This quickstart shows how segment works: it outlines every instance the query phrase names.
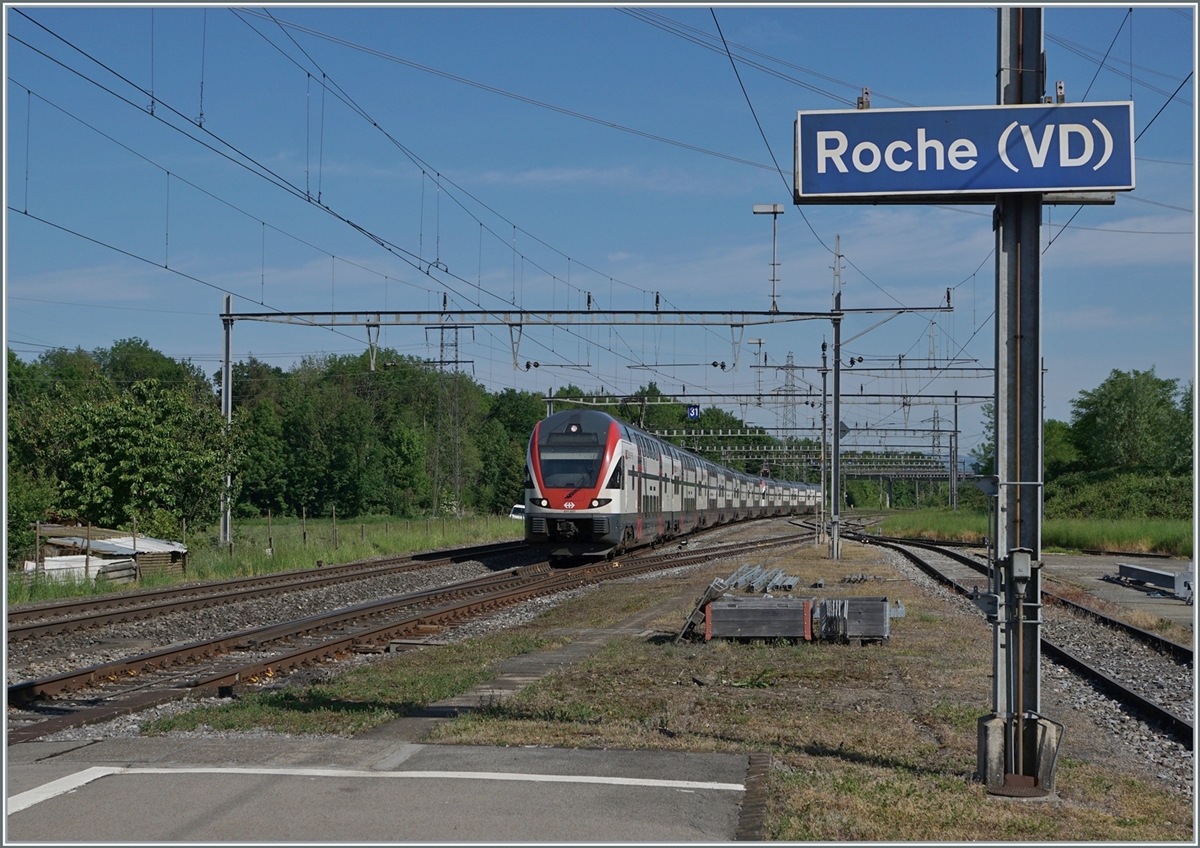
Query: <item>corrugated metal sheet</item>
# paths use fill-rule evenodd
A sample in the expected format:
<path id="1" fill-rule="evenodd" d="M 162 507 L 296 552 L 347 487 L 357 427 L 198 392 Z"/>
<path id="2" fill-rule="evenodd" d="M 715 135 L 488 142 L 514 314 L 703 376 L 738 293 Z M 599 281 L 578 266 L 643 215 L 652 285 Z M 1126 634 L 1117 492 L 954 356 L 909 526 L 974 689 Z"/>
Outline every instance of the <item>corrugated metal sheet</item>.
<path id="1" fill-rule="evenodd" d="M 887 597 L 850 597 L 846 598 L 827 598 L 820 603 L 820 635 L 823 640 L 842 641 L 853 639 L 888 639 L 890 634 L 889 627 L 890 617 Z"/>
<path id="2" fill-rule="evenodd" d="M 52 577 L 62 577 L 73 575 L 79 578 L 94 578 L 99 574 L 110 570 L 126 568 L 135 564 L 132 558 L 112 559 L 102 559 L 95 556 L 88 557 L 83 554 L 44 558 L 39 566 L 32 561 L 24 561 L 24 571 L 28 573 L 40 572 Z"/>
<path id="3" fill-rule="evenodd" d="M 89 542 L 85 536 L 57 536 L 45 540 L 46 544 L 62 547 L 73 547 L 82 550 L 90 550 L 93 555 L 124 556 L 153 552 L 186 553 L 188 549 L 180 543 L 140 536 L 136 537 L 136 549 L 133 535 L 122 536 L 102 539 L 92 538 Z"/>
<path id="4" fill-rule="evenodd" d="M 705 616 L 705 638 L 775 638 L 812 639 L 811 614 L 815 598 L 729 598 L 714 600 L 707 605 Z"/>

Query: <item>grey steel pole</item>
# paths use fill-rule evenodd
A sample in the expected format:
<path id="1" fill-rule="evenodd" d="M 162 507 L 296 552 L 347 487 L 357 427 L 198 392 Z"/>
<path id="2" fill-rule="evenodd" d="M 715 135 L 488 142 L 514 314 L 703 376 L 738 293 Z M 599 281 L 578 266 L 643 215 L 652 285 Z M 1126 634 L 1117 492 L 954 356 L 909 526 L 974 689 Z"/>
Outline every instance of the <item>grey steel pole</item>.
<path id="1" fill-rule="evenodd" d="M 831 548 L 830 553 L 833 560 L 840 560 L 840 428 L 840 358 L 841 320 L 841 291 L 835 295 L 835 303 L 833 321 L 833 350 L 834 356 L 833 379 L 832 476 Z"/>
<path id="2" fill-rule="evenodd" d="M 1040 715 L 1040 554 L 1042 499 L 1041 293 L 1041 193 L 1024 193 L 999 196 L 996 209 L 996 265 L 995 432 L 997 485 L 996 566 L 994 579 L 993 714 L 979 719 L 978 766 L 990 793 L 1021 796 L 1043 795 L 1053 791 L 1055 763 L 1061 726 Z M 1045 92 L 1045 63 L 1043 47 L 1043 11 L 1039 8 L 1000 8 L 998 12 L 998 105 L 1041 103 Z"/>
<path id="3" fill-rule="evenodd" d="M 778 266 L 777 257 L 777 226 L 778 212 L 772 213 L 773 223 L 773 250 L 772 273 L 772 302 L 771 311 L 778 312 L 777 299 L 777 270 Z"/>
<path id="4" fill-rule="evenodd" d="M 949 497 L 953 511 L 957 511 L 958 503 L 958 478 L 957 474 L 958 456 L 959 412 L 958 393 L 956 389 L 954 403 L 954 414 L 953 431 L 951 435 L 951 456 L 949 485 L 950 489 Z"/>
<path id="5" fill-rule="evenodd" d="M 224 307 L 223 326 L 224 330 L 222 372 L 222 410 L 226 423 L 226 436 L 231 432 L 233 383 L 232 376 L 232 342 L 233 318 L 224 317 L 232 314 L 233 296 L 228 294 L 224 298 Z M 232 484 L 231 473 L 226 473 L 225 490 L 222 496 L 223 508 L 221 522 L 221 543 L 228 544 L 231 540 L 231 504 L 230 495 Z"/>
<path id="6" fill-rule="evenodd" d="M 827 357 L 827 343 L 823 340 L 821 348 L 822 364 L 821 370 L 822 382 L 821 444 L 821 486 L 819 534 L 823 543 L 824 539 L 826 517 L 828 512 L 826 504 L 828 495 L 826 467 L 827 467 L 827 451 L 828 406 L 827 383 L 828 376 Z"/>

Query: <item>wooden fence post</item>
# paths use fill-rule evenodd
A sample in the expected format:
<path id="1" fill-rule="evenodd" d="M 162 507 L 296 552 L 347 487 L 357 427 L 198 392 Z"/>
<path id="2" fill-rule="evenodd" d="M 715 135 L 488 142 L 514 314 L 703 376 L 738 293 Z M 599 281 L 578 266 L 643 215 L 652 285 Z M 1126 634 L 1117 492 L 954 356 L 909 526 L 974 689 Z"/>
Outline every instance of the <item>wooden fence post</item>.
<path id="1" fill-rule="evenodd" d="M 338 549 L 338 534 L 336 522 L 336 504 L 332 508 L 332 520 L 333 524 L 332 527 L 334 548 Z"/>
<path id="2" fill-rule="evenodd" d="M 307 546 L 306 513 L 306 507 L 302 505 L 302 534 L 303 542 L 304 546 Z"/>
<path id="3" fill-rule="evenodd" d="M 268 546 L 269 555 L 273 555 L 273 549 L 272 518 L 272 513 L 271 509 L 268 509 Z"/>

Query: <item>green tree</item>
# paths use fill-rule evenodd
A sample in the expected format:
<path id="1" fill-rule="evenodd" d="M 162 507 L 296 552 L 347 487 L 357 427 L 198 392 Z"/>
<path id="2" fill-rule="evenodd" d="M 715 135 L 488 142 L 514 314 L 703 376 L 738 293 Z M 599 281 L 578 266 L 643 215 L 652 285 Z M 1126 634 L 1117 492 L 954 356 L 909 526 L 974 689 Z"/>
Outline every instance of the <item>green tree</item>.
<path id="1" fill-rule="evenodd" d="M 981 441 L 968 452 L 972 458 L 976 473 L 982 475 L 990 475 L 995 473 L 995 436 L 996 430 L 995 403 L 988 402 L 983 404 L 981 408 L 984 420 Z"/>
<path id="2" fill-rule="evenodd" d="M 242 407 L 251 408 L 266 399 L 278 403 L 284 381 L 288 378 L 283 369 L 265 363 L 251 355 L 247 361 L 234 363 L 232 367 L 233 399 L 235 408 Z M 221 371 L 214 374 L 214 385 L 219 389 L 221 385 Z"/>
<path id="3" fill-rule="evenodd" d="M 320 391 L 320 372 L 316 362 L 306 361 L 290 373 L 289 378 L 282 387 L 281 408 L 281 419 L 288 460 L 284 496 L 293 514 L 306 514 L 311 517 L 328 513 L 330 495 L 324 486 L 329 459 L 318 409 L 323 401 Z"/>
<path id="4" fill-rule="evenodd" d="M 218 518 L 225 477 L 238 455 L 217 409 L 194 405 L 189 391 L 162 388 L 154 379 L 133 384 L 129 391 L 109 400 L 91 401 L 58 410 L 53 427 L 56 435 L 51 460 L 57 481 L 59 506 L 63 511 L 103 526 L 126 526 L 135 516 L 143 527 L 153 520 L 158 528 L 185 518 L 191 526 L 205 526 Z"/>
<path id="5" fill-rule="evenodd" d="M 1170 470 L 1179 474 L 1189 474 L 1193 473 L 1194 451 L 1194 430 L 1193 385 L 1190 381 L 1187 386 L 1181 393 L 1171 435 L 1169 453 L 1173 460 Z"/>
<path id="6" fill-rule="evenodd" d="M 190 391 L 197 400 L 202 399 L 206 402 L 215 402 L 212 386 L 201 369 L 188 362 L 177 361 L 152 348 L 145 340 L 135 337 L 117 341 L 109 348 L 97 348 L 92 355 L 101 372 L 120 390 L 129 390 L 135 383 L 150 379 L 156 380 L 161 386 Z"/>
<path id="7" fill-rule="evenodd" d="M 420 431 L 409 426 L 401 420 L 395 420 L 386 438 L 386 473 L 388 481 L 388 509 L 392 514 L 400 516 L 414 516 L 431 506 L 431 485 L 424 468 L 427 450 Z"/>
<path id="8" fill-rule="evenodd" d="M 1043 459 L 1044 473 L 1047 480 L 1052 479 L 1069 470 L 1078 460 L 1079 455 L 1072 439 L 1071 427 L 1068 423 L 1048 418 L 1043 424 Z"/>
<path id="9" fill-rule="evenodd" d="M 1176 401 L 1178 380 L 1158 378 L 1152 368 L 1148 371 L 1123 372 L 1114 369 L 1103 383 L 1092 391 L 1083 391 L 1071 402 L 1073 410 L 1071 428 L 1072 438 L 1085 470 L 1140 467 L 1154 469 L 1167 469 L 1175 466 L 1176 458 L 1172 453 L 1183 425 L 1180 417 L 1184 415 Z"/>
<path id="10" fill-rule="evenodd" d="M 288 454 L 282 422 L 273 402 L 264 400 L 248 410 L 239 410 L 234 420 L 241 435 L 243 447 L 242 462 L 238 471 L 240 486 L 240 505 L 248 508 L 249 515 L 258 516 L 270 511 L 277 516 L 287 513 L 287 476 Z"/>
<path id="11" fill-rule="evenodd" d="M 18 564 L 25 559 L 31 557 L 35 534 L 32 526 L 34 522 L 45 521 L 49 513 L 57 508 L 57 494 L 53 482 L 33 476 L 19 466 L 10 463 L 7 476 L 7 500 L 6 523 L 8 562 Z"/>

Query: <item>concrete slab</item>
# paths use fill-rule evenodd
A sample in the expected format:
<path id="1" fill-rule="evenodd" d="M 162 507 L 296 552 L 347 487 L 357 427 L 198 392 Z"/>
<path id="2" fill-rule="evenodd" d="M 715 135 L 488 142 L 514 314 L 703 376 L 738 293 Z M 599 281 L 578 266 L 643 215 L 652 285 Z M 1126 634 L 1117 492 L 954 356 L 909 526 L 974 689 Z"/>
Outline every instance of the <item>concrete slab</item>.
<path id="1" fill-rule="evenodd" d="M 113 765 L 158 763 L 178 758 L 186 751 L 204 740 L 170 737 L 133 737 L 96 740 L 84 747 L 75 748 L 62 753 L 54 759 L 63 762 Z M 10 759 L 27 745 L 36 743 L 24 743 L 8 747 Z"/>
<path id="2" fill-rule="evenodd" d="M 526 770 L 538 773 L 636 777 L 658 779 L 696 780 L 720 783 L 740 783 L 746 777 L 748 754 L 691 754 L 686 752 L 643 750 L 573 749 L 532 746 L 499 747 L 463 745 L 413 745 L 414 749 L 404 763 L 403 769 L 420 770 L 429 769 L 484 772 Z"/>
<path id="3" fill-rule="evenodd" d="M 136 766 L 127 771 L 107 764 L 89 773 L 87 763 L 41 762 L 10 768 L 20 782 L 10 786 L 10 807 L 29 804 L 8 814 L 9 841 L 96 842 L 393 842 L 643 842 L 728 841 L 735 837 L 747 765 L 746 755 L 662 752 L 392 745 L 375 769 L 192 765 Z M 273 762 L 295 759 L 288 747 L 304 748 L 303 740 L 279 739 Z M 57 788 L 51 781 L 73 781 Z M 155 750 L 148 745 L 143 759 Z"/>
<path id="4" fill-rule="evenodd" d="M 90 740 L 75 740 L 71 741 L 51 742 L 32 741 L 27 743 L 7 747 L 6 759 L 9 765 L 35 762 L 57 756 L 74 749 L 93 744 Z"/>
<path id="5" fill-rule="evenodd" d="M 262 737 L 243 736 L 222 738 L 145 737 L 112 739 L 94 742 L 87 747 L 67 750 L 55 758 L 59 761 L 73 763 L 104 764 L 173 764 L 249 766 L 256 765 L 352 767 L 359 763 L 378 758 L 392 746 L 386 741 L 369 741 L 331 737 L 290 737 L 282 735 Z M 14 761 L 13 753 L 23 756 L 23 745 L 9 747 L 10 763 Z"/>

